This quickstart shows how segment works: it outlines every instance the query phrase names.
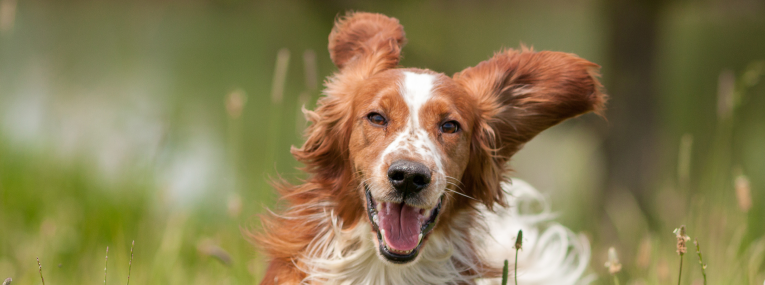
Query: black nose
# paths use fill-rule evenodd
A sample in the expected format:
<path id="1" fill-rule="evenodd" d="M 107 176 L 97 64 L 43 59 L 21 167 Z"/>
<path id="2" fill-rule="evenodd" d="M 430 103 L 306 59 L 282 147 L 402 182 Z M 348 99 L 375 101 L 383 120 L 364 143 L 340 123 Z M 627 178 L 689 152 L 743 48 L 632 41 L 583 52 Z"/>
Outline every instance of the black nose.
<path id="1" fill-rule="evenodd" d="M 426 166 L 420 163 L 404 160 L 400 160 L 395 162 L 389 167 L 388 172 L 389 181 L 394 187 L 398 191 L 405 194 L 416 193 L 428 186 L 431 179 L 430 169 Z"/>

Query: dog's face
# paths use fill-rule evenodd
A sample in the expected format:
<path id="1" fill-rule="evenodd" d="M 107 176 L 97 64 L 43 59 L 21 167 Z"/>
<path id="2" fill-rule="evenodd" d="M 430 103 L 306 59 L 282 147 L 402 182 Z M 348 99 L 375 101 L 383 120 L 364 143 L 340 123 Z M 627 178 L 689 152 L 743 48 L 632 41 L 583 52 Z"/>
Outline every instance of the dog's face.
<path id="1" fill-rule="evenodd" d="M 447 192 L 458 193 L 463 173 L 468 163 L 470 151 L 471 129 L 475 120 L 475 107 L 468 98 L 466 91 L 450 78 L 430 71 L 410 69 L 391 69 L 375 75 L 362 82 L 353 98 L 353 122 L 348 151 L 354 172 L 361 183 L 369 217 L 378 236 L 378 245 L 381 255 L 388 260 L 400 263 L 411 261 L 417 257 L 419 248 L 437 222 L 440 211 L 446 210 L 443 198 Z"/>
<path id="2" fill-rule="evenodd" d="M 403 30 L 396 19 L 377 14 L 353 13 L 337 22 L 329 38 L 330 54 L 339 71 L 328 79 L 325 94 L 315 111 L 306 113 L 311 123 L 305 145 L 293 152 L 321 184 L 332 190 L 328 197 L 336 202 L 338 215 L 347 221 L 369 222 L 376 236 L 376 249 L 383 261 L 401 264 L 413 264 L 423 249 L 430 235 L 449 225 L 455 213 L 472 210 L 475 203 L 483 203 L 490 209 L 496 204 L 505 205 L 504 194 L 500 188 L 507 161 L 521 146 L 541 131 L 570 117 L 602 108 L 605 98 L 595 77 L 598 66 L 571 54 L 509 50 L 498 53 L 492 58 L 451 77 L 428 70 L 397 68 L 405 38 Z"/>

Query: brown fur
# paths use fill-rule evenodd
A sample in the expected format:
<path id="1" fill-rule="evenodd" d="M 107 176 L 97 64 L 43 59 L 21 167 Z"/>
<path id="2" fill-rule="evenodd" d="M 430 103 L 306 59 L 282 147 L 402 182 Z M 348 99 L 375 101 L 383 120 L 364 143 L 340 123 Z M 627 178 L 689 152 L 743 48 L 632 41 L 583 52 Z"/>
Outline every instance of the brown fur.
<path id="1" fill-rule="evenodd" d="M 546 51 L 538 52 L 523 47 L 520 51 L 510 49 L 496 54 L 493 58 L 466 69 L 454 75 L 454 79 L 466 89 L 477 102 L 481 119 L 477 123 L 471 157 L 471 166 L 466 173 L 465 182 L 468 188 L 487 189 L 480 198 L 490 209 L 495 201 L 505 206 L 504 197 L 499 185 L 508 169 L 507 162 L 523 145 L 542 131 L 566 119 L 591 111 L 601 113 L 607 98 L 600 90 L 602 86 L 597 79 L 599 66 L 572 54 Z"/>
<path id="2" fill-rule="evenodd" d="M 504 194 L 500 188 L 509 158 L 538 133 L 568 118 L 591 111 L 601 112 L 606 98 L 599 90 L 601 86 L 596 78 L 598 66 L 574 55 L 556 52 L 537 52 L 524 48 L 520 51 L 508 50 L 498 53 L 490 59 L 450 77 L 439 75 L 437 95 L 426 116 L 437 116 L 448 111 L 459 115 L 461 122 L 468 122 L 460 136 L 440 137 L 442 150 L 449 155 L 445 169 L 450 175 L 461 179 L 462 187 L 452 189 L 473 197 L 491 209 L 495 204 L 506 205 Z M 292 148 L 293 156 L 306 166 L 302 169 L 310 175 L 301 185 L 275 184 L 286 205 L 295 206 L 330 202 L 335 207 L 331 210 L 343 223 L 343 228 L 351 228 L 359 222 L 367 222 L 363 194 L 359 186 L 371 154 L 381 151 L 389 143 L 378 129 L 364 125 L 359 116 L 370 103 L 381 101 L 396 116 L 405 116 L 406 106 L 392 98 L 380 101 L 379 94 L 396 94 L 391 88 L 402 72 L 397 68 L 401 49 L 406 41 L 403 28 L 396 19 L 377 14 L 351 13 L 337 21 L 329 37 L 329 53 L 339 71 L 328 79 L 324 97 L 319 100 L 317 110 L 304 112 L 311 125 L 307 130 L 307 138 L 302 148 Z M 264 230 L 251 236 L 271 260 L 263 284 L 297 284 L 306 277 L 306 273 L 298 270 L 299 257 L 321 229 L 304 219 L 318 209 L 293 207 L 280 214 L 263 217 Z M 461 196 L 452 195 L 447 198 L 436 229 L 449 226 L 454 214 L 467 212 L 476 220 L 475 201 Z M 497 275 L 497 268 L 487 268 L 486 272 L 463 272 L 469 274 Z M 395 132 L 397 127 L 393 126 L 384 132 Z M 476 255 L 476 264 L 481 259 Z"/>

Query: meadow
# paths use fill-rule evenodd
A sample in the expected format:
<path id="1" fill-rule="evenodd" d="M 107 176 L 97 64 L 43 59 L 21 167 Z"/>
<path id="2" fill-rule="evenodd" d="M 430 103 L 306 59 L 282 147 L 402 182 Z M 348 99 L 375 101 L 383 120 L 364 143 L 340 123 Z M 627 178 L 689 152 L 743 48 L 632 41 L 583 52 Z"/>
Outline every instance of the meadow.
<path id="1" fill-rule="evenodd" d="M 527 181 L 547 195 L 562 224 L 588 236 L 593 249 L 589 273 L 597 278 L 593 284 L 763 284 L 765 280 L 765 111 L 765 6 L 756 1 L 660 2 L 649 74 L 652 88 L 632 100 L 652 107 L 631 112 L 622 91 L 642 78 L 616 64 L 631 53 L 613 53 L 612 1 L 552 1 L 412 2 L 402 1 L 358 3 L 343 1 L 91 1 L 0 0 L 0 281 L 10 277 L 17 284 L 53 284 L 125 284 L 145 284 L 258 284 L 267 261 L 246 238 L 246 232 L 259 230 L 259 215 L 281 207 L 268 181 L 279 176 L 293 182 L 304 176 L 288 149 L 301 144 L 305 122 L 299 109 L 312 108 L 320 95 L 323 78 L 334 71 L 325 46 L 334 16 L 350 9 L 381 12 L 401 19 L 409 39 L 401 65 L 430 68 L 450 75 L 489 57 L 494 51 L 524 43 L 541 50 L 569 51 L 602 65 L 603 80 L 613 106 L 603 118 L 589 114 L 554 127 L 530 142 L 512 161 L 515 172 L 507 174 Z M 685 225 L 688 252 L 679 257 L 675 229 Z M 629 141 L 647 141 L 645 148 L 631 155 Z M 648 133 L 631 127 L 650 121 Z M 700 264 L 694 241 L 700 245 L 704 265 Z M 682 279 L 678 281 L 682 257 Z"/>

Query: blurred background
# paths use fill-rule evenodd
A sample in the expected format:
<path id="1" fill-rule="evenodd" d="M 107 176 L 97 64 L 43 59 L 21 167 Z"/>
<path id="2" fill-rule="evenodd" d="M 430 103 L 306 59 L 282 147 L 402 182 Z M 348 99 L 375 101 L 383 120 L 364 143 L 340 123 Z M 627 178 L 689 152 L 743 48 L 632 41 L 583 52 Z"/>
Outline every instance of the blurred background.
<path id="1" fill-rule="evenodd" d="M 303 176 L 288 148 L 301 145 L 305 123 L 299 107 L 314 108 L 324 78 L 335 70 L 325 49 L 334 18 L 348 10 L 380 12 L 400 19 L 409 39 L 401 65 L 428 68 L 450 75 L 490 57 L 497 50 L 526 44 L 538 49 L 570 52 L 602 65 L 602 80 L 611 97 L 605 119 L 589 114 L 554 127 L 530 142 L 513 160 L 514 176 L 525 179 L 549 197 L 561 223 L 589 237 L 594 251 L 589 272 L 599 277 L 595 284 L 613 284 L 606 267 L 608 247 L 615 247 L 623 268 L 617 275 L 623 284 L 665 284 L 677 282 L 679 257 L 675 252 L 674 228 L 687 224 L 688 235 L 700 243 L 710 284 L 762 284 L 765 279 L 765 36 L 765 2 L 759 0 L 647 1 L 623 0 L 466 1 L 318 1 L 296 0 L 266 1 L 221 0 L 157 1 L 86 1 L 0 0 L 0 280 L 11 276 L 16 284 L 41 284 L 36 257 L 41 260 L 43 275 L 49 284 L 93 284 L 101 281 L 106 249 L 109 245 L 108 285 L 127 281 L 132 240 L 135 246 L 130 278 L 134 284 L 255 284 L 262 278 L 265 260 L 243 236 L 243 231 L 258 229 L 258 215 L 275 205 L 277 196 L 267 182 L 278 175 L 294 182 Z M 703 284 L 695 248 L 686 253 L 682 284 Z"/>

